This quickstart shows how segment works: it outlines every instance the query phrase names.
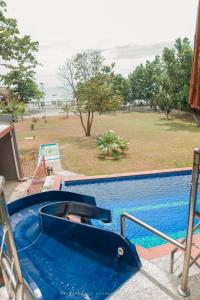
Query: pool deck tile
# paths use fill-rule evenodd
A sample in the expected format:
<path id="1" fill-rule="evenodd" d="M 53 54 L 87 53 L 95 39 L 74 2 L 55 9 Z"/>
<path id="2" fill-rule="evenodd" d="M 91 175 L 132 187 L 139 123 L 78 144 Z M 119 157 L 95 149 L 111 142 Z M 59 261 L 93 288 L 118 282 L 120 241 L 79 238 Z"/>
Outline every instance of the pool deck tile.
<path id="1" fill-rule="evenodd" d="M 150 248 L 145 248 L 137 245 L 136 247 L 139 255 L 141 257 L 144 259 L 149 260 L 153 260 L 153 259 L 168 255 L 171 253 L 172 249 L 174 249 L 174 246 L 170 244 L 166 244 L 162 245 Z M 200 243 L 200 234 L 195 234 L 193 237 L 193 243 L 198 244 Z M 198 254 L 200 253 L 200 249 L 199 249 L 194 246 L 192 248 L 192 257 L 194 257 Z M 196 263 L 200 266 L 200 259 L 198 259 Z M 179 249 L 178 251 L 180 251 Z"/>
<path id="2" fill-rule="evenodd" d="M 139 256 L 143 258 L 144 259 L 149 260 L 153 260 L 153 259 L 167 255 L 171 252 L 174 247 L 174 246 L 170 244 L 166 244 L 164 245 L 158 246 L 150 248 L 144 248 L 138 245 L 136 246 Z"/>

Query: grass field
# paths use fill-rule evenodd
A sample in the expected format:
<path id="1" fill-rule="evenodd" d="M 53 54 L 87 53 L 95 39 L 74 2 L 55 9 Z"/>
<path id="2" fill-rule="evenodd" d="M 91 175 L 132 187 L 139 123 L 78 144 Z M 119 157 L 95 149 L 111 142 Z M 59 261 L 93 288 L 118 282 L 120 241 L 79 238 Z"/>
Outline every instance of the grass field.
<path id="1" fill-rule="evenodd" d="M 18 145 L 21 153 L 25 153 L 31 150 L 37 150 L 42 143 L 59 143 L 62 163 L 63 168 L 77 173 L 89 175 L 107 174 L 158 169 L 185 167 L 191 166 L 192 162 L 192 154 L 193 148 L 200 146 L 200 128 L 197 128 L 190 115 L 183 114 L 181 115 L 172 115 L 169 121 L 162 113 L 118 113 L 115 115 L 108 115 L 96 116 L 94 123 L 92 134 L 90 138 L 85 137 L 78 117 L 74 116 L 67 119 L 59 117 L 49 117 L 46 125 L 42 119 L 36 124 L 35 130 L 31 131 L 30 128 L 31 119 L 19 122 L 16 126 Z M 113 129 L 124 138 L 129 140 L 129 150 L 127 156 L 119 161 L 107 160 L 100 160 L 96 149 L 95 138 L 104 132 L 107 129 Z M 26 140 L 23 138 L 35 135 L 35 140 Z"/>

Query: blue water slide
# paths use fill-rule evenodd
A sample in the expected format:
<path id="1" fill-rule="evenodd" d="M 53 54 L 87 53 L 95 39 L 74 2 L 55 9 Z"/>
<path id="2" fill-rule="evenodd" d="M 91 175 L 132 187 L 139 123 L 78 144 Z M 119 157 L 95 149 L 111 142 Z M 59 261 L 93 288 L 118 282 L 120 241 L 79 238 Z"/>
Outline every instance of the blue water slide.
<path id="1" fill-rule="evenodd" d="M 57 191 L 50 191 L 22 198 L 12 203 L 8 204 L 8 209 L 22 271 L 24 278 L 32 290 L 37 300 L 59 300 L 70 299 L 97 300 L 106 299 L 140 269 L 141 263 L 136 251 L 135 246 L 118 234 L 113 232 L 92 226 L 92 220 L 97 219 L 103 222 L 111 222 L 111 215 L 109 210 L 97 207 L 94 197 L 69 192 Z M 74 216 L 78 217 L 78 221 L 75 221 L 69 217 Z"/>

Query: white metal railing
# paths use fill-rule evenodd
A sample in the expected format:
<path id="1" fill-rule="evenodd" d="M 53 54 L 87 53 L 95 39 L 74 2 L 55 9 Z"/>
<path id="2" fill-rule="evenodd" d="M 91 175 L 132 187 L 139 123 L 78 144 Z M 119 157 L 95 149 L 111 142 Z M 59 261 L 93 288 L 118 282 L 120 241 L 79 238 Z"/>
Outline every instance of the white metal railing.
<path id="1" fill-rule="evenodd" d="M 192 177 L 190 197 L 189 207 L 188 218 L 187 232 L 185 240 L 185 246 L 183 243 L 173 239 L 172 238 L 147 224 L 131 215 L 127 213 L 123 213 L 121 216 L 121 235 L 125 238 L 125 220 L 128 219 L 133 222 L 137 224 L 150 231 L 161 238 L 176 246 L 176 247 L 184 252 L 184 259 L 182 273 L 181 281 L 178 287 L 178 291 L 180 295 L 186 297 L 190 295 L 190 291 L 188 287 L 189 268 L 199 256 L 195 257 L 191 263 L 190 261 L 191 257 L 191 253 L 193 233 L 194 229 L 196 229 L 194 225 L 194 218 L 196 217 L 200 218 L 200 214 L 196 210 L 196 205 L 198 186 L 199 175 L 200 155 L 200 148 L 196 148 L 194 151 L 193 162 Z"/>
<path id="2" fill-rule="evenodd" d="M 2 227 L 3 233 L 0 252 L 1 256 L 0 257 L 0 264 L 5 284 L 9 299 L 22 300 L 27 299 L 27 291 L 31 296 L 29 299 L 36 299 L 32 293 L 23 278 L 22 274 L 19 260 L 13 235 L 6 203 L 3 189 L 4 187 L 5 181 L 4 177 L 0 176 L 0 223 Z M 7 252 L 6 254 L 3 250 L 4 243 L 6 244 Z"/>

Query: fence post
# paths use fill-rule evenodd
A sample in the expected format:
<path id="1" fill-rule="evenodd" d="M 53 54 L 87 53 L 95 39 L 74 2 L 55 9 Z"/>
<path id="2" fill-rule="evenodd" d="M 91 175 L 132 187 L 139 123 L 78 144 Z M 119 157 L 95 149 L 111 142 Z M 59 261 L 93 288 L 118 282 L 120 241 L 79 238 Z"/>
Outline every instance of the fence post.
<path id="1" fill-rule="evenodd" d="M 43 155 L 42 161 L 43 159 L 43 164 L 44 172 L 45 176 L 47 176 L 47 172 L 46 167 L 45 157 Z"/>

